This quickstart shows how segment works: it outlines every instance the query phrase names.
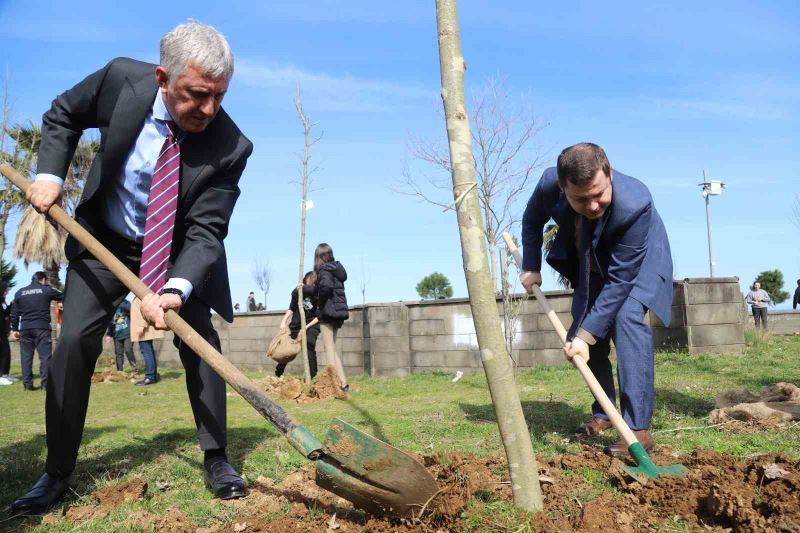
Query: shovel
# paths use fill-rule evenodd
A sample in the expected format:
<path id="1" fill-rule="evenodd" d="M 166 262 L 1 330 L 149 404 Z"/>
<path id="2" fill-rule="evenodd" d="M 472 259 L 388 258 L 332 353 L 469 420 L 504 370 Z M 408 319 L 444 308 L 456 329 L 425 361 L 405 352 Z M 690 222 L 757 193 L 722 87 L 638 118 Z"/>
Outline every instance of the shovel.
<path id="1" fill-rule="evenodd" d="M 683 464 L 677 464 L 665 467 L 659 467 L 655 465 L 643 447 L 608 397 L 584 360 L 577 358 L 573 358 L 573 363 L 610 420 L 613 426 L 623 439 L 628 447 L 628 451 L 639 467 L 624 465 L 623 469 L 637 481 L 644 482 L 648 479 L 658 478 L 662 474 L 678 476 L 685 476 L 689 471 Z M 544 294 L 539 286 L 533 285 L 533 291 L 535 296 L 561 340 L 566 345 L 566 337 L 567 333 L 561 321 L 549 304 Z M 518 268 L 522 271 L 522 258 L 516 245 L 508 233 L 504 231 L 503 238 L 509 251 L 514 258 Z"/>
<path id="2" fill-rule="evenodd" d="M 357 507 L 371 513 L 413 517 L 438 491 L 437 483 L 424 466 L 402 451 L 360 431 L 342 420 L 333 419 L 327 433 L 327 441 L 324 445 L 305 427 L 296 421 L 274 402 L 211 345 L 194 331 L 176 312 L 170 310 L 164 315 L 167 326 L 210 366 L 285 437 L 293 447 L 308 459 L 316 462 L 316 481 L 319 486 L 351 502 Z M 75 238 L 140 299 L 153 292 L 143 283 L 85 229 L 55 204 L 48 211 L 48 215 L 58 223 Z M 7 164 L 0 166 L 0 172 L 26 194 L 30 184 L 22 175 Z"/>

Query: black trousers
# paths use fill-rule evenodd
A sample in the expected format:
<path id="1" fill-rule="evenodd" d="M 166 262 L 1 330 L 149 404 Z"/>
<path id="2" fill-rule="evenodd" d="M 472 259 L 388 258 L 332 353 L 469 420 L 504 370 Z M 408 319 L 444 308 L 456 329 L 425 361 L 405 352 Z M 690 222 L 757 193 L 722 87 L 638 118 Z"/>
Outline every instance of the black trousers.
<path id="1" fill-rule="evenodd" d="M 19 340 L 23 381 L 24 387 L 29 388 L 33 386 L 33 365 L 34 351 L 38 352 L 40 361 L 39 368 L 42 389 L 46 390 L 48 381 L 48 374 L 49 362 L 51 358 L 52 342 L 52 330 L 48 328 L 44 329 L 28 329 L 20 331 L 20 336 Z"/>
<path id="2" fill-rule="evenodd" d="M 318 324 L 306 330 L 306 340 L 309 364 L 310 375 L 312 379 L 318 374 L 318 366 L 316 352 L 315 350 L 317 338 L 320 333 L 320 327 Z M 278 363 L 276 367 L 275 374 L 278 377 L 282 376 L 287 365 L 286 363 Z M 299 331 L 290 333 L 291 338 L 296 339 L 299 334 Z"/>
<path id="3" fill-rule="evenodd" d="M 129 291 L 98 261 L 87 252 L 69 263 L 67 274 L 64 304 L 64 319 L 60 338 L 50 365 L 46 402 L 47 456 L 46 473 L 59 477 L 66 477 L 74 470 L 85 422 L 92 376 L 96 362 L 102 350 L 102 338 L 116 308 Z M 226 406 L 225 383 L 214 371 L 186 346 L 176 342 L 181 360 L 186 371 L 186 385 L 199 436 L 200 447 L 204 450 L 226 447 Z M 219 339 L 211 323 L 210 309 L 195 297 L 190 297 L 179 313 L 194 329 L 219 351 Z M 118 237 L 103 235 L 100 240 L 134 272 L 138 272 L 140 249 L 135 243 Z"/>
<path id="4" fill-rule="evenodd" d="M 10 346 L 7 333 L 0 332 L 0 376 L 2 376 L 10 374 L 10 369 L 11 357 Z"/>

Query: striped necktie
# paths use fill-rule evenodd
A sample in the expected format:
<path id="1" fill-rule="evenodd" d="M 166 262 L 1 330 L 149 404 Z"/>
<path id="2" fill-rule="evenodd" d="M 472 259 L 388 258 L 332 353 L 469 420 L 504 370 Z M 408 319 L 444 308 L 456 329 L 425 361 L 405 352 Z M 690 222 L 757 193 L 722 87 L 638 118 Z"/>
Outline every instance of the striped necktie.
<path id="1" fill-rule="evenodd" d="M 180 170 L 181 163 L 180 146 L 174 134 L 175 123 L 167 120 L 168 134 L 156 163 L 152 177 L 148 201 L 144 236 L 139 273 L 142 281 L 154 292 L 158 292 L 166 282 L 166 274 L 170 255 L 178 201 Z"/>

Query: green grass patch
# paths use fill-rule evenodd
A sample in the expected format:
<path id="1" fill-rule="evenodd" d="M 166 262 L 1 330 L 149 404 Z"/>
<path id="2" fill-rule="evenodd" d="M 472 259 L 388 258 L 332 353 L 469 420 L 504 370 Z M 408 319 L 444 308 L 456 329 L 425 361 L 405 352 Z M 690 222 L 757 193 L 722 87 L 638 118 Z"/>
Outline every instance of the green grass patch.
<path id="1" fill-rule="evenodd" d="M 129 383 L 93 385 L 88 415 L 78 466 L 71 483 L 74 493 L 67 505 L 77 505 L 95 489 L 137 476 L 147 481 L 150 487 L 144 500 L 118 508 L 105 518 L 82 524 L 81 531 L 126 530 L 126 516 L 139 509 L 159 514 L 174 506 L 180 509 L 199 527 L 233 517 L 232 511 L 213 499 L 203 483 L 202 455 L 197 445 L 195 429 L 181 369 L 162 369 L 162 382 L 152 387 L 136 387 Z M 402 449 L 425 455 L 452 452 L 481 455 L 503 454 L 493 410 L 483 374 L 468 375 L 454 384 L 446 373 L 431 373 L 396 379 L 354 378 L 352 400 L 303 404 L 280 402 L 290 413 L 322 438 L 332 418 L 339 417 Z M 707 416 L 718 393 L 729 388 L 759 391 L 761 387 L 780 381 L 800 383 L 800 338 L 748 334 L 748 349 L 743 356 L 688 355 L 684 353 L 657 353 L 656 370 L 657 397 L 652 429 L 657 442 L 682 453 L 704 448 L 743 457 L 758 453 L 781 452 L 800 458 L 800 427 L 739 433 L 708 425 Z M 544 457 L 577 450 L 569 438 L 573 430 L 589 416 L 592 399 L 576 370 L 566 365 L 521 371 L 516 378 L 536 453 Z M 0 387 L 0 508 L 5 508 L 42 474 L 46 454 L 43 392 L 23 392 L 21 384 Z M 250 482 L 262 475 L 277 481 L 306 462 L 243 400 L 230 388 L 228 400 L 229 458 Z M 518 531 L 522 523 L 517 509 L 500 502 L 475 500 L 466 514 L 468 529 L 479 530 L 489 524 L 497 530 Z M 595 470 L 580 470 L 573 473 L 585 479 L 598 492 L 614 490 Z M 0 529 L 38 526 L 39 519 L 8 521 L 0 514 Z M 65 520 L 41 530 L 70 530 L 75 528 Z M 589 441 L 600 445 L 612 441 L 613 435 Z M 249 376 L 260 379 L 264 374 L 253 372 Z"/>

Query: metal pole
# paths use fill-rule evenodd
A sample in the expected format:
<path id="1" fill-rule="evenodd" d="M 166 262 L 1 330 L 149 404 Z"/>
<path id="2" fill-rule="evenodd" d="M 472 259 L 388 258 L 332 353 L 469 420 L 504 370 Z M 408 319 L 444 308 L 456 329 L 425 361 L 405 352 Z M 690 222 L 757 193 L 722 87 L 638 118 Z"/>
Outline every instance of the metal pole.
<path id="1" fill-rule="evenodd" d="M 712 248 L 712 242 L 710 220 L 709 203 L 709 199 L 710 193 L 705 196 L 706 217 L 707 227 L 708 252 L 709 258 L 709 265 L 710 277 L 713 278 L 714 276 L 714 260 Z"/>

